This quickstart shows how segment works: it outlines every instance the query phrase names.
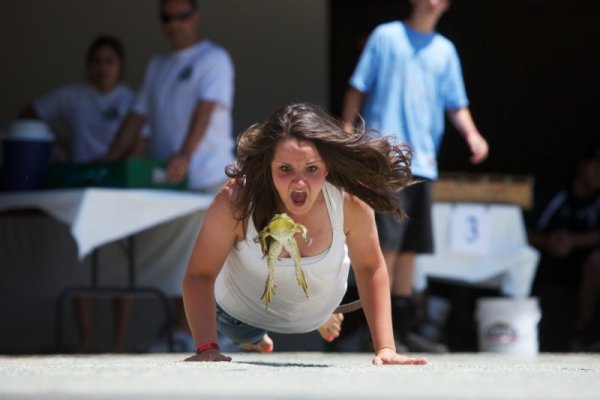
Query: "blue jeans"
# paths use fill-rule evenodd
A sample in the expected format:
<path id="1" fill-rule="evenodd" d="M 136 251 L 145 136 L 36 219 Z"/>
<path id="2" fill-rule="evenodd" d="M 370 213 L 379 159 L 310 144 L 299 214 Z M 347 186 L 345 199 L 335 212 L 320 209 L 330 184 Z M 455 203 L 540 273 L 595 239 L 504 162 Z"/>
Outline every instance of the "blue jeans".
<path id="1" fill-rule="evenodd" d="M 217 324 L 217 328 L 220 333 L 228 337 L 233 342 L 238 345 L 244 343 L 256 344 L 262 342 L 263 337 L 267 332 L 263 329 L 252 326 L 236 319 L 228 314 L 217 304 L 216 306 Z"/>

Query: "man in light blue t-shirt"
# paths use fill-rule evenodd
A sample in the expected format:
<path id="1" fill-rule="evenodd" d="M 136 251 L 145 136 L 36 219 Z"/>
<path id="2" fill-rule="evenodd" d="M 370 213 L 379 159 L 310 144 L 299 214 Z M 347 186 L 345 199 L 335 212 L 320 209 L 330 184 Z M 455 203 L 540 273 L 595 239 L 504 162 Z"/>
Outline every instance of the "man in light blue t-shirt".
<path id="1" fill-rule="evenodd" d="M 401 342 L 411 350 L 439 352 L 444 351 L 444 347 L 429 343 L 411 332 L 411 318 L 413 303 L 412 281 L 415 255 L 419 253 L 433 253 L 433 242 L 431 220 L 431 181 L 438 177 L 437 156 L 444 130 L 444 112 L 464 138 L 472 154 L 471 163 L 479 163 L 487 159 L 488 145 L 476 127 L 470 113 L 458 55 L 452 42 L 435 31 L 438 20 L 448 8 L 450 0 L 411 0 L 412 11 L 407 20 L 385 23 L 377 27 L 370 36 L 350 80 L 343 107 L 343 119 L 347 131 L 353 130 L 360 113 L 364 119 L 367 128 L 375 130 L 383 135 L 396 137 L 397 142 L 410 144 L 413 151 L 412 173 L 424 182 L 403 190 L 399 195 L 410 220 L 399 223 L 388 214 L 377 214 L 376 218 L 382 250 L 388 267 L 392 289 L 392 302 L 395 331 Z"/>

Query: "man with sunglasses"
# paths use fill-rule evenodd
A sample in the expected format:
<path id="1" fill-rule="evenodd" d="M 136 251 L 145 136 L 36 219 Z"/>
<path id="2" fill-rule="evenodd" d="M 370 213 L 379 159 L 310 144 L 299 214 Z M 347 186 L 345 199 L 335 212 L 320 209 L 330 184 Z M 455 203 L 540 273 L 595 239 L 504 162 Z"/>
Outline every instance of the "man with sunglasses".
<path id="1" fill-rule="evenodd" d="M 199 35 L 200 16 L 195 0 L 161 0 L 159 14 L 163 29 L 171 44 L 172 50 L 154 56 L 147 66 L 143 83 L 130 112 L 123 122 L 116 137 L 107 153 L 100 161 L 113 161 L 132 155 L 143 155 L 167 162 L 166 175 L 171 182 L 180 182 L 187 176 L 188 188 L 214 194 L 226 180 L 225 166 L 233 162 L 232 112 L 234 89 L 234 68 L 227 50 Z M 172 334 L 177 346 L 179 341 L 184 347 L 177 347 L 177 351 L 190 351 L 185 345 L 195 348 L 187 327 L 181 296 L 181 286 L 177 286 L 165 292 L 176 295 L 178 329 Z M 186 265 L 181 265 L 180 271 L 174 264 L 164 269 L 168 276 L 167 282 L 182 282 Z M 150 135 L 141 135 L 140 130 L 144 124 L 148 125 Z M 181 278 L 174 281 L 173 274 L 178 274 Z"/>
<path id="2" fill-rule="evenodd" d="M 152 158 L 167 161 L 167 177 L 173 182 L 181 182 L 187 175 L 189 188 L 206 192 L 215 192 L 226 179 L 223 168 L 233 161 L 232 111 L 234 87 L 234 67 L 226 50 L 210 41 L 201 37 L 198 31 L 200 16 L 195 0 L 161 0 L 160 5 L 160 18 L 163 29 L 170 42 L 172 50 L 152 57 L 147 67 L 144 81 L 131 112 L 122 125 L 119 133 L 103 160 L 109 161 L 119 159 L 131 154 L 135 147 L 137 155 L 147 148 L 146 155 Z M 145 121 L 149 126 L 150 136 L 141 139 L 138 134 Z"/>

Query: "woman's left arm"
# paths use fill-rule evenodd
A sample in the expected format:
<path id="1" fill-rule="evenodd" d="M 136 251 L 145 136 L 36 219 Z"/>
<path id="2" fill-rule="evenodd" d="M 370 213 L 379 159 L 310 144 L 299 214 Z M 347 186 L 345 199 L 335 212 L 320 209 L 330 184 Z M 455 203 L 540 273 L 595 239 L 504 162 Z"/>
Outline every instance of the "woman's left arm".
<path id="1" fill-rule="evenodd" d="M 428 361 L 424 358 L 413 358 L 401 355 L 396 353 L 392 324 L 391 313 L 390 286 L 386 264 L 380 248 L 373 210 L 365 203 L 354 196 L 346 194 L 344 208 L 344 228 L 351 262 L 354 272 L 360 297 L 371 334 L 375 352 L 374 364 L 424 364 Z"/>

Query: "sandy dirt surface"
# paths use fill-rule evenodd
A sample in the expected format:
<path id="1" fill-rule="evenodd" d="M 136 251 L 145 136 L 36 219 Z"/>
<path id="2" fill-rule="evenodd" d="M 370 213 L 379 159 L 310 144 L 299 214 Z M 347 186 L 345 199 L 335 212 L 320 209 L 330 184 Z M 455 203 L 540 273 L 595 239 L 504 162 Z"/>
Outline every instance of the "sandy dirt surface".
<path id="1" fill-rule="evenodd" d="M 234 361 L 225 363 L 196 363 L 182 362 L 186 354 L 56 356 L 0 356 L 0 399 L 296 399 L 600 399 L 600 356 L 588 354 L 543 354 L 531 359 L 497 354 L 453 354 L 428 356 L 430 363 L 425 366 L 371 366 L 371 354 L 343 353 L 275 353 L 269 354 L 231 354 Z"/>

